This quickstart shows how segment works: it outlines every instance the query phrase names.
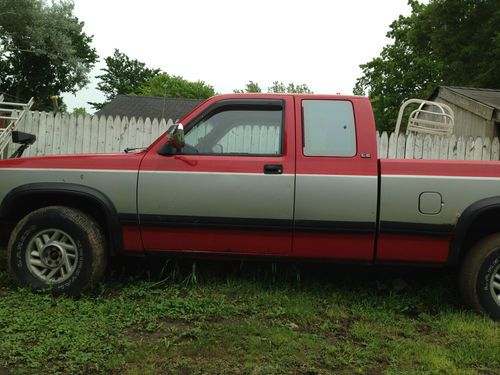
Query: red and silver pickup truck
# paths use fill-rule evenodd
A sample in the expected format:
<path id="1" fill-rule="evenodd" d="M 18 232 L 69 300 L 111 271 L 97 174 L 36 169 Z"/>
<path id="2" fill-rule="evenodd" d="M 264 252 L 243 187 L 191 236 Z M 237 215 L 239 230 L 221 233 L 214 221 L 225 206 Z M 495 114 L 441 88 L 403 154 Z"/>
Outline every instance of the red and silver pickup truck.
<path id="1" fill-rule="evenodd" d="M 78 155 L 11 159 L 0 162 L 0 214 L 2 237 L 8 244 L 8 261 L 11 272 L 20 285 L 36 289 L 51 287 L 55 293 L 76 294 L 100 281 L 109 256 L 180 253 L 347 261 L 371 264 L 415 264 L 458 268 L 461 292 L 467 305 L 500 319 L 500 162 L 378 159 L 374 118 L 369 100 L 363 97 L 324 95 L 229 94 L 210 98 L 196 108 L 151 145 L 141 151 L 110 155 Z"/>

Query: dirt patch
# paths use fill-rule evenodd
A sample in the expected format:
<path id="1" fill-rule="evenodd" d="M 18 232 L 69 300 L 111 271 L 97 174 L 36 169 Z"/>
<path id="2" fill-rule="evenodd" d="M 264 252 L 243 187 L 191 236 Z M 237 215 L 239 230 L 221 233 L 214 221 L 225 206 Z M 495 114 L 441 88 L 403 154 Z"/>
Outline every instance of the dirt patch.
<path id="1" fill-rule="evenodd" d="M 194 324 L 185 321 L 177 320 L 164 320 L 157 329 L 153 330 L 144 329 L 136 326 L 127 328 L 124 333 L 125 338 L 132 342 L 140 342 L 142 341 L 153 342 L 166 337 L 177 336 L 182 335 L 182 333 L 188 331 L 194 327 Z"/>
<path id="2" fill-rule="evenodd" d="M 340 341 L 348 339 L 352 342 L 357 343 L 362 343 L 359 339 L 352 335 L 351 330 L 354 323 L 355 319 L 351 317 L 346 318 L 341 320 L 338 324 L 338 328 L 332 332 L 333 331 L 328 331 L 326 338 L 327 342 L 333 344 Z"/>

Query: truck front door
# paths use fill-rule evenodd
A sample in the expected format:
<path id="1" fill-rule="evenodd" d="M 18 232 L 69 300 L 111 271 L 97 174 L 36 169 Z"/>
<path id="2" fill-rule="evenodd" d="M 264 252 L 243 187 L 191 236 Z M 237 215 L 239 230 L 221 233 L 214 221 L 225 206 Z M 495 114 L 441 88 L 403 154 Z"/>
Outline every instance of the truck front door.
<path id="1" fill-rule="evenodd" d="M 157 141 L 145 157 L 140 168 L 138 187 L 138 206 L 140 225 L 145 251 L 186 251 L 222 253 L 261 254 L 290 254 L 292 247 L 293 214 L 295 174 L 295 145 L 293 96 L 248 97 L 237 99 L 233 98 L 218 97 L 207 102 L 184 120 L 186 146 L 178 154 L 165 156 L 157 154 L 166 140 Z"/>

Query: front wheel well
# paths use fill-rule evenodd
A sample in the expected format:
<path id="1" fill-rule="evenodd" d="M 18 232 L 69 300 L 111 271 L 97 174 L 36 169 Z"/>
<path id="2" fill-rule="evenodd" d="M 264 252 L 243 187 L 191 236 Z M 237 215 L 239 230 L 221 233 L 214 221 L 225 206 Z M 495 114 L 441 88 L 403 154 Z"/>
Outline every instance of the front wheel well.
<path id="1" fill-rule="evenodd" d="M 122 242 L 121 229 L 118 222 L 118 217 L 113 207 L 109 207 L 109 202 L 104 202 L 91 194 L 72 191 L 60 191 L 51 192 L 47 191 L 36 191 L 32 193 L 24 193 L 12 196 L 9 200 L 2 205 L 3 229 L 2 238 L 8 238 L 16 224 L 29 213 L 41 208 L 51 206 L 63 206 L 73 208 L 81 211 L 93 218 L 102 229 L 105 235 L 108 246 L 108 254 L 115 255 L 121 251 L 123 247 Z"/>

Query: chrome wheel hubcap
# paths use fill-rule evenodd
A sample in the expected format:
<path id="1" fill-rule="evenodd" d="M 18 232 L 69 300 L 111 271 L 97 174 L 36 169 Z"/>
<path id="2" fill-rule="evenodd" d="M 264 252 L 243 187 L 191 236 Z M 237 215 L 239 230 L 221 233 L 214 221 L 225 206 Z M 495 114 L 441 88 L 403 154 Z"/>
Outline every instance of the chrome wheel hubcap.
<path id="1" fill-rule="evenodd" d="M 500 306 L 500 263 L 499 266 L 498 264 L 493 272 L 492 277 L 490 281 L 490 291 L 495 302 Z"/>
<path id="2" fill-rule="evenodd" d="M 78 250 L 73 239 L 63 231 L 55 229 L 48 229 L 36 234 L 30 242 L 26 254 L 26 263 L 30 272 L 38 279 L 48 284 L 53 284 L 62 282 L 68 279 L 74 272 L 77 266 L 78 260 Z"/>

